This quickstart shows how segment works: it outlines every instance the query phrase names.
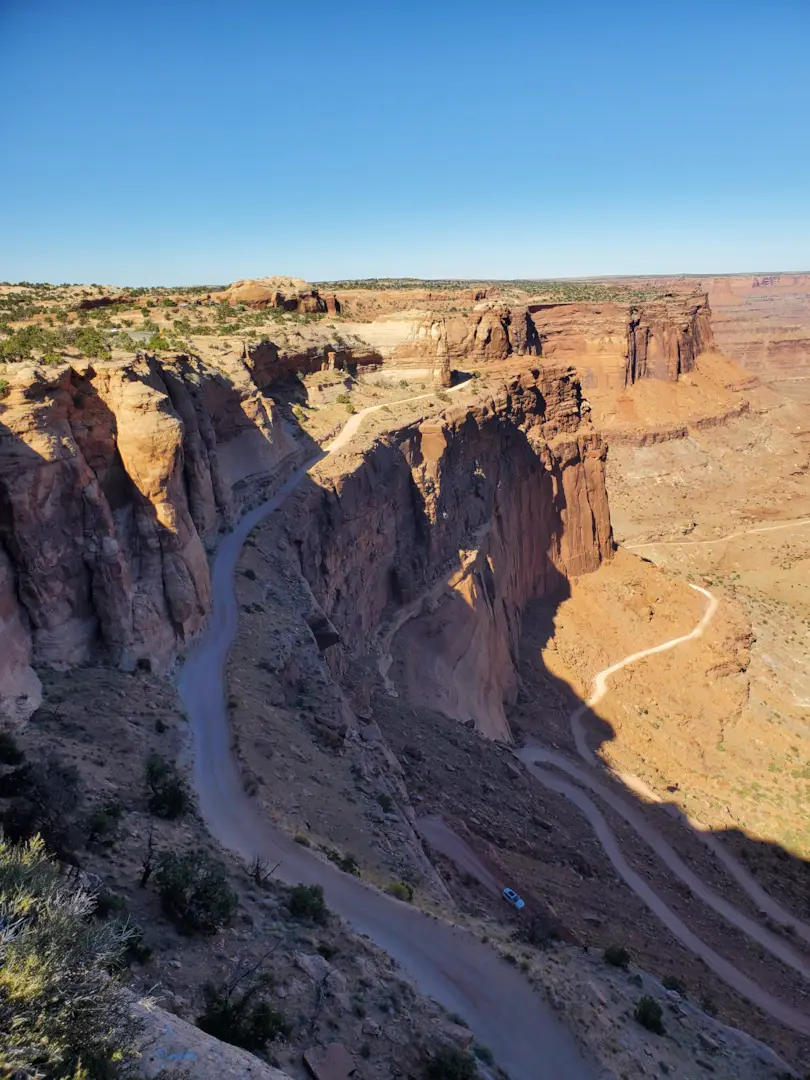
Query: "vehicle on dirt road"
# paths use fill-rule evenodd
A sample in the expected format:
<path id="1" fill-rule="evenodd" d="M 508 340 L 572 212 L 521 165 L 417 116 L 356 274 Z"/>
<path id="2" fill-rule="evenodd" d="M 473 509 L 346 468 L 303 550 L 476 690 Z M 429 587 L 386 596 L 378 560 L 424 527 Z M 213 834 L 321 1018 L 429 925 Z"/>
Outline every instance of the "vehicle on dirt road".
<path id="1" fill-rule="evenodd" d="M 524 901 L 513 889 L 506 887 L 503 891 L 504 898 L 517 910 L 521 910 L 526 906 Z"/>

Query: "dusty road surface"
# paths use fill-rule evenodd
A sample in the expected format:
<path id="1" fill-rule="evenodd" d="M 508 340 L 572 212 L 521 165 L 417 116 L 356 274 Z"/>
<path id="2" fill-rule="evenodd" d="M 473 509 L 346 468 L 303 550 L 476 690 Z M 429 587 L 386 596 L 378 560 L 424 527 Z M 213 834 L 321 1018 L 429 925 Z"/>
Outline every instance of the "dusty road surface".
<path id="1" fill-rule="evenodd" d="M 577 749 L 588 769 L 571 762 L 563 755 L 539 746 L 527 746 L 514 752 L 539 783 L 571 800 L 585 816 L 618 874 L 680 942 L 701 959 L 730 986 L 778 1020 L 800 1033 L 810 1036 L 810 1016 L 776 998 L 705 943 L 629 865 L 607 820 L 583 788 L 588 788 L 616 811 L 669 869 L 687 885 L 691 892 L 735 927 L 809 981 L 810 967 L 805 957 L 767 927 L 760 924 L 714 891 L 681 858 L 674 849 L 636 808 L 594 777 L 598 760 L 588 746 L 581 717 L 608 692 L 608 677 L 630 664 L 701 637 L 717 611 L 718 601 L 710 591 L 693 583 L 692 587 L 709 600 L 703 615 L 691 632 L 629 655 L 596 674 L 589 699 L 570 715 L 570 725 Z M 761 902 L 763 891 L 727 851 L 722 860 L 754 902 Z M 770 898 L 762 909 L 800 933 L 807 928 Z M 700 835 L 716 854 L 717 842 L 702 830 Z M 582 786 L 575 786 L 553 770 L 561 770 Z M 637 777 L 627 777 L 628 787 L 637 790 Z"/>
<path id="2" fill-rule="evenodd" d="M 589 822 L 608 857 L 619 875 L 644 903 L 679 941 L 695 955 L 699 957 L 722 979 L 750 1001 L 778 1020 L 800 1033 L 810 1036 L 810 1016 L 778 999 L 706 944 L 662 899 L 659 895 L 629 864 L 622 853 L 618 840 L 600 810 L 582 789 L 564 780 L 551 770 L 538 765 L 534 759 L 535 750 L 528 749 L 523 762 L 535 778 L 546 787 L 564 796 L 577 805 Z M 662 857 L 665 864 L 670 865 L 665 853 Z"/>
<path id="3" fill-rule="evenodd" d="M 243 544 L 255 525 L 284 501 L 318 459 L 314 459 L 295 472 L 273 498 L 247 514 L 220 545 L 212 571 L 212 611 L 208 627 L 190 651 L 179 675 L 179 690 L 194 736 L 194 778 L 200 811 L 211 834 L 235 854 L 250 862 L 257 855 L 279 865 L 276 875 L 288 883 L 322 884 L 329 907 L 343 917 L 356 931 L 366 934 L 400 964 L 404 975 L 422 991 L 465 1018 L 479 1043 L 488 1046 L 512 1080 L 596 1080 L 599 1068 L 584 1057 L 570 1033 L 522 975 L 469 933 L 388 897 L 317 857 L 274 828 L 244 791 L 242 777 L 231 753 L 226 704 L 226 661 L 237 630 L 238 610 L 234 589 L 234 573 Z M 347 441 L 338 437 L 329 450 L 341 449 Z M 363 412 L 352 418 L 352 431 L 357 431 Z"/>
<path id="4" fill-rule="evenodd" d="M 472 875 L 494 896 L 500 896 L 504 887 L 482 861 L 476 853 L 440 816 L 426 815 L 417 819 L 417 828 L 419 835 L 429 843 L 434 849 L 447 857 L 461 870 Z"/>
<path id="5" fill-rule="evenodd" d="M 608 690 L 607 680 L 611 675 L 643 658 L 664 652 L 701 636 L 714 617 L 718 607 L 718 601 L 708 590 L 692 583 L 690 587 L 707 597 L 709 602 L 703 615 L 697 625 L 687 634 L 671 639 L 660 644 L 631 654 L 598 673 L 593 680 L 592 691 L 587 701 L 578 707 L 570 716 L 570 724 L 578 752 L 583 759 L 591 764 L 596 764 L 596 759 L 587 744 L 586 735 L 582 723 L 582 717 L 605 696 Z"/>

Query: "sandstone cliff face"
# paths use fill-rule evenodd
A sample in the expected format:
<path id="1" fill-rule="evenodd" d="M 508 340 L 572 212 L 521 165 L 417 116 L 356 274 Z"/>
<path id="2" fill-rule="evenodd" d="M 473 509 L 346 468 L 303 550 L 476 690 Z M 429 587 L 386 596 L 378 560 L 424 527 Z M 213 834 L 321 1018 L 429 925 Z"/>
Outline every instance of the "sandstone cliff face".
<path id="1" fill-rule="evenodd" d="M 364 456 L 338 459 L 314 474 L 317 481 L 288 510 L 288 532 L 299 552 L 302 571 L 322 609 L 341 634 L 344 650 L 357 654 L 376 650 L 378 628 L 396 612 L 407 638 L 405 679 L 413 701 L 430 704 L 494 737 L 509 738 L 502 702 L 516 691 L 516 659 L 522 608 L 529 599 L 564 589 L 567 576 L 592 571 L 613 552 L 604 476 L 605 447 L 588 421 L 575 373 L 567 367 L 551 367 L 512 378 L 495 398 L 469 409 L 448 409 L 444 414 L 381 439 Z"/>
<path id="2" fill-rule="evenodd" d="M 810 372 L 810 274 L 779 274 L 769 275 L 721 277 L 706 279 L 714 317 L 715 336 L 720 349 L 745 367 L 765 378 L 777 379 L 805 376 Z"/>
<path id="3" fill-rule="evenodd" d="M 526 309 L 512 309 L 498 304 L 480 304 L 471 314 L 455 313 L 427 316 L 416 323 L 409 338 L 391 353 L 392 361 L 417 358 L 430 360 L 451 369 L 459 360 L 471 365 L 477 362 L 503 361 L 513 354 L 525 354 L 536 355 L 540 350 L 536 332 Z"/>
<path id="4" fill-rule="evenodd" d="M 380 366 L 384 362 L 380 352 L 373 347 L 343 346 L 331 341 L 315 343 L 306 346 L 277 343 L 266 338 L 254 343 L 244 343 L 243 361 L 255 385 L 262 391 L 268 390 L 275 384 L 299 375 L 325 370 L 344 370 L 351 371 Z"/>
<path id="5" fill-rule="evenodd" d="M 207 547 L 235 515 L 233 488 L 253 475 L 277 470 L 298 448 L 267 400 L 258 394 L 243 367 L 228 380 L 199 361 L 181 357 L 165 364 L 142 355 L 126 365 L 107 363 L 79 370 L 64 368 L 54 374 L 22 369 L 0 415 L 0 622 L 4 647 L 0 667 L 0 715 L 19 721 L 37 706 L 36 680 L 28 665 L 31 659 L 53 665 L 79 664 L 101 646 L 114 661 L 130 667 L 142 659 L 163 667 L 177 647 L 202 627 L 210 606 Z"/>
<path id="6" fill-rule="evenodd" d="M 550 359 L 575 363 L 586 388 L 621 389 L 643 378 L 673 380 L 694 369 L 696 357 L 714 346 L 710 313 L 706 296 L 672 297 L 631 308 L 621 304 L 600 304 L 582 303 L 531 305 L 529 310 L 541 344 L 542 355 Z"/>
<path id="7" fill-rule="evenodd" d="M 671 299 L 651 302 L 636 310 L 631 310 L 628 331 L 627 363 L 625 371 L 625 386 L 644 378 L 656 378 L 674 381 L 681 375 L 694 370 L 696 359 L 702 352 L 712 350 L 714 343 L 710 312 L 706 296 L 680 300 Z"/>

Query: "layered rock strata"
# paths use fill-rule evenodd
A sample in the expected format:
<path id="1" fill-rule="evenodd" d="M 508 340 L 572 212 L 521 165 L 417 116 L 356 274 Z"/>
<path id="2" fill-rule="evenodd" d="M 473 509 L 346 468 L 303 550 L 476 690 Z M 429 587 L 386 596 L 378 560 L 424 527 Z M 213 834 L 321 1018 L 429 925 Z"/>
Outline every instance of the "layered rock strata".
<path id="1" fill-rule="evenodd" d="M 540 350 L 536 332 L 527 308 L 512 309 L 502 304 L 479 304 L 470 314 L 456 313 L 430 315 L 417 321 L 409 338 L 396 348 L 391 355 L 392 362 L 404 358 L 424 358 L 444 362 L 451 367 L 462 361 L 466 364 L 505 360 L 513 354 L 536 355 Z"/>
<path id="2" fill-rule="evenodd" d="M 630 308 L 625 305 L 580 303 L 530 305 L 529 309 L 543 356 L 553 360 L 575 363 L 586 388 L 621 389 L 647 377 L 672 381 L 694 369 L 697 357 L 714 346 L 710 309 L 706 296 L 702 294 L 688 297 L 670 297 Z"/>
<path id="3" fill-rule="evenodd" d="M 109 363 L 75 368 L 19 370 L 0 415 L 0 627 L 4 643 L 0 660 L 0 708 L 7 719 L 19 720 L 37 706 L 37 685 L 29 660 L 58 666 L 83 662 L 101 647 L 116 663 L 166 666 L 177 646 L 201 629 L 209 611 L 209 574 L 206 550 L 238 511 L 239 488 L 254 477 L 278 475 L 300 449 L 270 400 L 259 394 L 244 367 L 234 364 L 228 378 L 194 358 L 180 357 L 162 362 L 141 354 L 126 365 Z"/>

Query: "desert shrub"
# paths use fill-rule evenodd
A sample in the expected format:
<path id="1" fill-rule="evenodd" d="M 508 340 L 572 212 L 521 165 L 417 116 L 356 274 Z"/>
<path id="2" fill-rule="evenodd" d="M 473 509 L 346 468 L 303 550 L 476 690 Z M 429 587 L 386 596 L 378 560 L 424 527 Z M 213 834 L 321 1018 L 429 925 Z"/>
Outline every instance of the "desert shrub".
<path id="1" fill-rule="evenodd" d="M 245 984 L 244 980 L 228 983 L 206 983 L 203 987 L 204 1010 L 196 1019 L 197 1026 L 214 1037 L 252 1052 L 262 1052 L 269 1042 L 288 1036 L 292 1028 L 261 994 L 273 983 L 268 975 L 258 975 Z"/>
<path id="2" fill-rule="evenodd" d="M 15 769 L 0 776 L 0 796 L 10 800 L 2 815 L 2 826 L 7 837 L 13 842 L 27 841 L 40 834 L 49 849 L 60 856 L 72 856 L 71 850 L 77 838 L 74 823 L 75 813 L 81 801 L 78 772 L 71 766 L 62 764 L 54 757 L 32 761 L 27 761 Z"/>
<path id="3" fill-rule="evenodd" d="M 377 797 L 377 801 L 385 813 L 387 814 L 392 812 L 394 808 L 394 802 L 391 796 L 386 793 L 380 793 Z"/>
<path id="4" fill-rule="evenodd" d="M 78 349 L 85 355 L 96 358 L 104 358 L 110 353 L 105 339 L 100 331 L 92 327 L 87 327 L 79 330 L 76 335 L 75 342 Z"/>
<path id="5" fill-rule="evenodd" d="M 538 912 L 534 912 L 528 916 L 522 918 L 520 928 L 515 936 L 518 940 L 523 941 L 536 947 L 548 947 L 550 943 L 558 938 L 558 930 L 548 917 Z"/>
<path id="6" fill-rule="evenodd" d="M 128 908 L 126 900 L 119 894 L 107 889 L 101 888 L 94 896 L 95 901 L 94 916 L 101 919 L 106 919 L 112 917 L 119 918 L 124 922 L 128 915 Z"/>
<path id="7" fill-rule="evenodd" d="M 148 803 L 150 811 L 159 817 L 169 820 L 179 819 L 192 809 L 192 798 L 184 779 L 177 770 L 174 764 L 167 761 L 157 754 L 151 754 L 146 763 L 146 783 L 150 793 Z"/>
<path id="8" fill-rule="evenodd" d="M 603 955 L 604 960 L 609 964 L 618 968 L 627 969 L 631 960 L 631 956 L 627 949 L 614 943 L 605 948 Z"/>
<path id="9" fill-rule="evenodd" d="M 53 1080 L 103 1080 L 116 1075 L 122 1062 L 133 1055 L 137 1028 L 112 972 L 121 962 L 131 931 L 117 922 L 100 923 L 90 918 L 95 901 L 86 891 L 63 882 L 39 837 L 17 846 L 0 836 L 0 983 L 0 1029 L 1 1035 L 0 1072 L 4 1076 L 21 1075 Z"/>
<path id="10" fill-rule="evenodd" d="M 478 1071 L 474 1058 L 470 1055 L 452 1046 L 443 1046 L 429 1057 L 423 1073 L 425 1080 L 475 1080 L 478 1076 Z"/>
<path id="11" fill-rule="evenodd" d="M 24 755 L 18 746 L 12 734 L 8 732 L 0 731 L 0 764 L 10 766 L 16 766 L 21 764 L 24 759 Z"/>
<path id="12" fill-rule="evenodd" d="M 129 923 L 130 937 L 127 942 L 123 958 L 125 965 L 129 966 L 134 962 L 144 964 L 153 956 L 154 950 L 146 941 L 143 929 L 137 924 Z"/>
<path id="13" fill-rule="evenodd" d="M 673 975 L 668 975 L 661 981 L 664 988 L 676 992 L 683 997 L 687 997 L 687 991 L 685 983 L 677 976 Z"/>
<path id="14" fill-rule="evenodd" d="M 656 1034 L 663 1035 L 665 1031 L 662 1018 L 663 1016 L 661 1007 L 655 999 L 646 995 L 639 1000 L 634 1011 L 634 1017 L 642 1026 Z"/>
<path id="15" fill-rule="evenodd" d="M 188 932 L 213 933 L 230 923 L 237 907 L 237 897 L 229 885 L 223 864 L 200 849 L 192 849 L 180 854 L 173 852 L 162 852 L 156 860 L 154 876 L 164 911 L 174 920 L 179 929 Z"/>
<path id="16" fill-rule="evenodd" d="M 88 843 L 109 846 L 115 842 L 123 813 L 123 807 L 115 800 L 109 800 L 101 806 L 92 811 L 85 820 L 85 830 Z"/>
<path id="17" fill-rule="evenodd" d="M 712 1017 L 716 1017 L 718 1014 L 718 1008 L 714 999 L 708 994 L 704 994 L 701 999 L 700 1006 L 703 1011 Z"/>
<path id="18" fill-rule="evenodd" d="M 443 390 L 437 391 L 435 396 L 442 402 L 449 402 L 450 400 L 449 394 Z"/>
<path id="19" fill-rule="evenodd" d="M 360 868 L 354 855 L 350 853 L 343 854 L 337 850 L 323 845 L 321 849 L 328 859 L 344 872 L 359 877 L 361 876 Z"/>
<path id="20" fill-rule="evenodd" d="M 10 385 L 8 379 L 0 379 L 0 401 L 9 395 L 10 389 Z"/>
<path id="21" fill-rule="evenodd" d="M 309 837 L 305 834 L 301 833 L 296 833 L 293 838 L 296 843 L 302 846 L 307 847 L 311 847 L 311 841 Z"/>
<path id="22" fill-rule="evenodd" d="M 339 393 L 336 398 L 336 402 L 340 404 L 347 405 L 351 404 L 351 399 L 347 393 Z"/>
<path id="23" fill-rule="evenodd" d="M 328 921 L 329 912 L 324 899 L 324 894 L 322 886 L 316 885 L 308 886 L 300 884 L 292 888 L 288 902 L 288 910 L 293 918 L 312 921 L 317 923 L 324 924 Z"/>
<path id="24" fill-rule="evenodd" d="M 487 1046 L 477 1043 L 473 1045 L 472 1051 L 476 1058 L 488 1066 L 493 1066 L 495 1062 L 494 1056 L 491 1050 Z"/>
<path id="25" fill-rule="evenodd" d="M 386 887 L 385 892 L 389 895 L 401 901 L 407 902 L 411 902 L 413 898 L 413 888 L 405 882 L 393 882 Z"/>

